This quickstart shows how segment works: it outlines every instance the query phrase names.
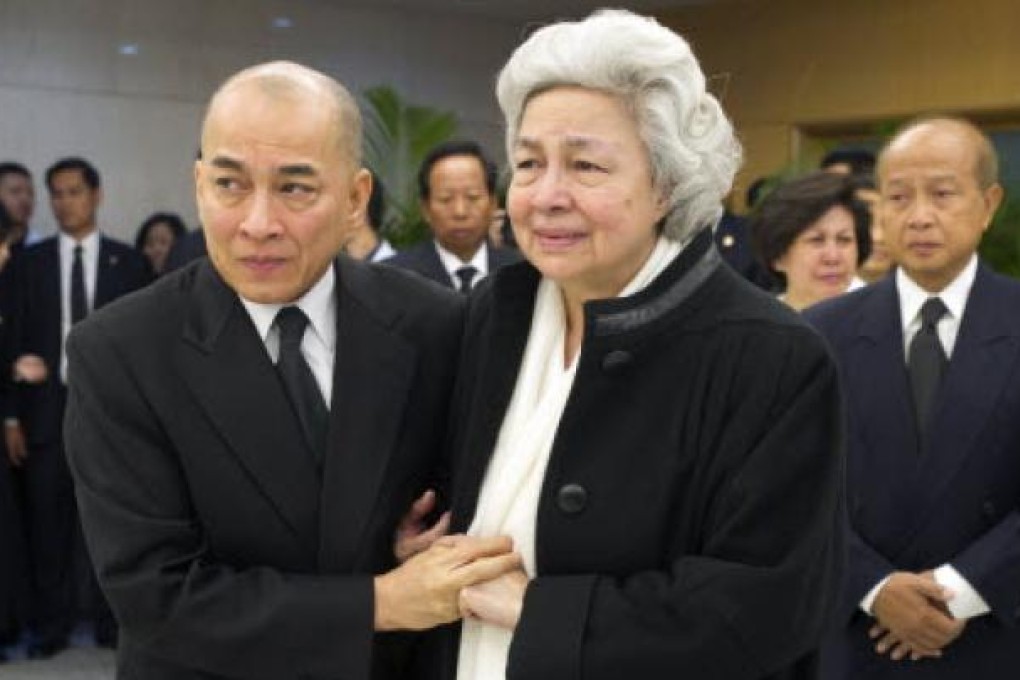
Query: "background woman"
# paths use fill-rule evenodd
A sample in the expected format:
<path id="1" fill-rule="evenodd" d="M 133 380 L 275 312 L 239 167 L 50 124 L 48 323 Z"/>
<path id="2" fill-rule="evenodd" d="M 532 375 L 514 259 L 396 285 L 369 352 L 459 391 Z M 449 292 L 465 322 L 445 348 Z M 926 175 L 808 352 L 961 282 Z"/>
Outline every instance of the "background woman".
<path id="1" fill-rule="evenodd" d="M 147 258 L 155 275 L 159 276 L 164 273 L 167 257 L 176 242 L 186 234 L 187 230 L 183 221 L 177 214 L 160 212 L 149 216 L 142 224 L 136 235 L 135 248 Z"/>
<path id="2" fill-rule="evenodd" d="M 766 197 L 751 217 L 750 228 L 754 247 L 760 260 L 780 283 L 783 291 L 780 298 L 797 311 L 864 284 L 859 279 L 855 280 L 857 269 L 868 257 L 871 249 L 870 214 L 865 204 L 854 196 L 859 186 L 852 177 L 826 172 L 815 172 L 782 185 Z"/>
<path id="3" fill-rule="evenodd" d="M 526 568 L 462 592 L 463 631 L 447 637 L 447 677 L 543 680 L 685 677 L 723 679 L 809 677 L 834 588 L 840 559 L 838 399 L 834 369 L 818 338 L 787 309 L 721 264 L 710 234 L 739 162 L 739 145 L 685 41 L 653 21 L 620 11 L 604 11 L 580 22 L 543 27 L 518 49 L 500 75 L 497 92 L 506 119 L 513 172 L 507 204 L 518 245 L 528 261 L 502 270 L 472 298 L 458 391 L 453 530 L 483 536 L 509 534 Z"/>

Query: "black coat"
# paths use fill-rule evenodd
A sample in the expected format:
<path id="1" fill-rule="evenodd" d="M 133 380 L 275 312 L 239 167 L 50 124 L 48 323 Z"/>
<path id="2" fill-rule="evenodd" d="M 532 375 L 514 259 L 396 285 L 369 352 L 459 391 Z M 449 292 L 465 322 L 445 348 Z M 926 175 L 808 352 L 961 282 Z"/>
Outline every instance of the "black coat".
<path id="1" fill-rule="evenodd" d="M 394 527 L 411 502 L 429 485 L 440 453 L 462 326 L 462 297 L 415 281 L 409 274 L 342 259 L 337 262 L 337 346 L 328 448 L 321 470 L 314 463 L 267 351 L 242 303 L 205 258 L 160 280 L 141 294 L 109 306 L 76 326 L 68 342 L 70 382 L 65 436 L 85 532 L 101 584 L 122 627 L 117 677 L 149 680 L 233 678 L 277 680 L 303 678 L 358 680 L 404 677 L 398 667 L 401 635 L 373 635 L 373 575 L 392 568 Z"/>
<path id="2" fill-rule="evenodd" d="M 793 313 L 725 268 L 705 231 L 650 286 L 632 297 L 587 303 L 585 334 L 573 387 L 559 425 L 539 500 L 536 535 L 537 578 L 531 582 L 509 654 L 508 680 L 607 680 L 691 677 L 718 680 L 814 677 L 815 653 L 836 592 L 842 549 L 840 412 L 835 368 L 818 337 Z M 459 428 L 455 446 L 454 531 L 470 524 L 481 483 L 513 390 L 527 339 L 539 275 L 528 263 L 502 269 L 472 300 L 456 400 Z M 457 630 L 449 630 L 439 665 L 453 678 Z"/>
<path id="3" fill-rule="evenodd" d="M 1020 284 L 979 265 L 947 371 L 938 393 L 924 450 L 919 450 L 903 341 L 899 297 L 892 274 L 876 284 L 809 309 L 806 316 L 828 338 L 839 361 L 848 407 L 848 445 L 847 458 L 850 519 L 849 566 L 833 634 L 825 647 L 824 662 L 831 678 L 913 678 L 931 680 L 1012 678 L 1020 674 L 1020 318 Z M 948 646 L 942 659 L 896 663 L 876 654 L 866 633 L 874 620 L 859 609 L 860 600 L 883 578 L 897 569 L 918 572 L 951 563 L 991 607 L 991 614 L 969 620 L 962 636 Z"/>

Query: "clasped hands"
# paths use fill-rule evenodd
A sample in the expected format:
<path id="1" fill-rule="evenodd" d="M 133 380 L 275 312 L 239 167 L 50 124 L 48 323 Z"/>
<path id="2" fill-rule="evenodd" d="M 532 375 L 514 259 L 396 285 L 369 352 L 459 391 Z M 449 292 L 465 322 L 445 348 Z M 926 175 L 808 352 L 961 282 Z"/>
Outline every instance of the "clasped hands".
<path id="1" fill-rule="evenodd" d="M 449 513 L 444 514 L 432 527 L 425 526 L 425 518 L 436 505 L 435 493 L 428 491 L 419 498 L 397 528 L 393 550 L 401 566 L 375 578 L 375 630 L 423 630 L 455 621 L 463 617 L 470 617 L 513 630 L 519 618 L 528 581 L 518 554 L 514 552 L 511 538 L 503 536 L 481 538 L 463 535 L 445 535 L 449 527 Z"/>
<path id="2" fill-rule="evenodd" d="M 938 584 L 932 571 L 922 573 L 894 572 L 881 589 L 873 602 L 872 609 L 876 622 L 869 630 L 869 637 L 875 641 L 875 651 L 882 656 L 888 654 L 892 660 L 897 661 L 907 658 L 917 661 L 925 658 L 940 658 L 943 649 L 961 635 L 966 625 L 966 619 L 955 619 L 948 610 L 946 604 L 954 595 L 950 590 Z"/>

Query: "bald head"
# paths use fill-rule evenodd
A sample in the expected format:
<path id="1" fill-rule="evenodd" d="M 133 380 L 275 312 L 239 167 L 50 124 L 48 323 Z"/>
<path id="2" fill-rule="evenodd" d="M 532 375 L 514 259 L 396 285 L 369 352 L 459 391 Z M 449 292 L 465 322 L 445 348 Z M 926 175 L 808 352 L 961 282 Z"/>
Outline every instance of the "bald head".
<path id="1" fill-rule="evenodd" d="M 362 121 L 356 102 L 349 92 L 336 80 L 322 73 L 292 62 L 278 61 L 254 66 L 243 70 L 228 79 L 214 94 L 206 111 L 202 131 L 203 156 L 207 151 L 209 122 L 224 106 L 253 103 L 261 100 L 276 103 L 300 103 L 321 105 L 331 118 L 330 131 L 340 151 L 353 167 L 359 167 L 361 162 L 362 130 Z"/>
<path id="2" fill-rule="evenodd" d="M 979 187 L 983 189 L 987 189 L 998 183 L 998 157 L 993 145 L 987 136 L 976 126 L 966 119 L 949 116 L 935 116 L 916 119 L 903 126 L 884 147 L 878 159 L 877 171 L 880 181 L 883 176 L 885 161 L 889 155 L 905 147 L 923 144 L 961 143 L 973 150 L 973 172 Z"/>

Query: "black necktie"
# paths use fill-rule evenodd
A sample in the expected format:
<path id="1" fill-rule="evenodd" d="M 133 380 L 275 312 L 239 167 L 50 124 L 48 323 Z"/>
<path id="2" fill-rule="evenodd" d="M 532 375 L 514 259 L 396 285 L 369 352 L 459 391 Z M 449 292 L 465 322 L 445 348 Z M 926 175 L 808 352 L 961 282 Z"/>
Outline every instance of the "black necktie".
<path id="1" fill-rule="evenodd" d="M 937 323 L 948 310 L 942 301 L 937 297 L 931 297 L 921 307 L 921 327 L 911 341 L 909 349 L 908 366 L 913 394 L 917 427 L 919 435 L 923 437 L 930 415 L 931 408 L 945 369 L 948 364 L 948 360 L 937 333 Z"/>
<path id="2" fill-rule="evenodd" d="M 278 311 L 275 321 L 280 333 L 280 348 L 277 369 L 296 413 L 306 440 L 316 457 L 316 462 L 321 464 L 326 446 L 329 413 L 314 376 L 301 351 L 301 343 L 308 321 L 304 313 L 296 306 L 288 306 Z"/>
<path id="3" fill-rule="evenodd" d="M 83 251 L 81 244 L 74 246 L 74 254 L 71 271 L 70 303 L 71 323 L 74 324 L 84 319 L 88 312 L 88 308 L 85 285 L 84 268 L 82 257 Z"/>
<path id="4" fill-rule="evenodd" d="M 465 294 L 471 291 L 473 280 L 478 271 L 474 266 L 466 265 L 456 270 L 455 274 L 460 281 L 458 291 Z"/>

